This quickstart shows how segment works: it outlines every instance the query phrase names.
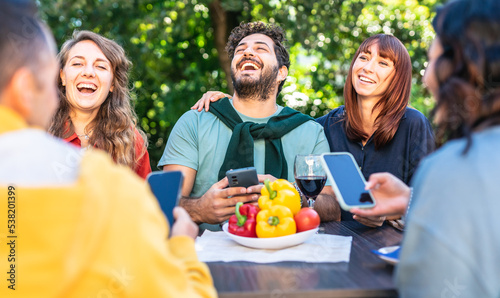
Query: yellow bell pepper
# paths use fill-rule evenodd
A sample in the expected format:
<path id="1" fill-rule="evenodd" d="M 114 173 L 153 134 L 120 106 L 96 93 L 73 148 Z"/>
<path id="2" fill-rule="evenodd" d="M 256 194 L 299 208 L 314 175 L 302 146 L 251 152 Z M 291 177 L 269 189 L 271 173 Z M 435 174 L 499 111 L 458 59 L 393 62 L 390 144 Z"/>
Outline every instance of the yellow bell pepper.
<path id="1" fill-rule="evenodd" d="M 264 182 L 265 186 L 261 191 L 261 195 L 258 201 L 259 209 L 269 209 L 271 206 L 280 205 L 288 207 L 293 214 L 294 215 L 300 211 L 301 207 L 301 201 L 300 196 L 296 189 L 291 183 L 284 179 L 278 179 L 271 183 L 267 178 Z"/>
<path id="2" fill-rule="evenodd" d="M 296 233 L 296 225 L 292 213 L 288 207 L 276 205 L 277 206 L 272 206 L 268 209 L 260 211 L 257 216 L 257 224 L 256 229 L 257 237 L 262 238 L 267 238 L 284 236 L 294 234 Z"/>

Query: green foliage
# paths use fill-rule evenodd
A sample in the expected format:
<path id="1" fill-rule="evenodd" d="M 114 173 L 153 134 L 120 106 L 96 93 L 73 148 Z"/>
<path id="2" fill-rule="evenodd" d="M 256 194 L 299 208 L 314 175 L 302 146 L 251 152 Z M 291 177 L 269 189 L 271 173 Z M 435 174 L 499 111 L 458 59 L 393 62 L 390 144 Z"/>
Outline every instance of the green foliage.
<path id="1" fill-rule="evenodd" d="M 421 84 L 421 80 L 425 66 L 427 49 L 433 37 L 431 22 L 433 8 L 437 1 L 395 0 L 367 1 L 360 0 L 342 1 L 293 1 L 269 1 L 269 7 L 254 5 L 261 8 L 252 12 L 266 21 L 279 23 L 288 29 L 288 36 L 291 43 L 292 65 L 288 82 L 283 91 L 283 100 L 286 104 L 314 117 L 324 115 L 331 109 L 343 104 L 343 87 L 353 55 L 361 42 L 369 36 L 380 33 L 392 34 L 400 39 L 409 51 L 413 65 L 412 105 L 426 114 L 432 107 L 432 102 Z"/>
<path id="2" fill-rule="evenodd" d="M 92 30 L 116 41 L 124 47 L 133 65 L 131 80 L 139 125 L 148 133 L 151 162 L 154 169 L 161 155 L 170 131 L 177 120 L 209 87 L 226 88 L 225 74 L 221 70 L 214 45 L 212 29 L 207 6 L 194 1 L 143 1 L 79 0 L 74 2 L 58 0 L 56 1 L 41 1 L 42 16 L 54 32 L 57 41 L 60 45 L 72 34 L 73 30 Z"/>
<path id="3" fill-rule="evenodd" d="M 38 0 L 41 14 L 53 31 L 59 46 L 76 30 L 91 30 L 113 39 L 123 46 L 134 65 L 131 74 L 131 82 L 139 124 L 148 133 L 151 162 L 154 169 L 164 149 L 168 135 L 176 121 L 207 90 L 228 90 L 226 75 L 221 67 L 215 43 L 214 14 L 212 3 L 218 0 L 149 1 L 145 0 Z M 426 59 L 426 50 L 433 36 L 430 24 L 433 8 L 438 1 L 394 0 L 369 1 L 365 0 L 269 0 L 221 0 L 221 6 L 233 22 L 226 24 L 232 29 L 234 21 L 262 21 L 280 24 L 286 31 L 290 47 L 292 66 L 281 99 L 283 103 L 316 117 L 323 115 L 343 102 L 342 94 L 345 78 L 352 56 L 360 43 L 368 36 L 381 32 L 394 34 L 404 43 L 411 55 L 414 69 L 412 96 L 412 105 L 427 114 L 432 107 L 432 103 L 427 92 L 422 88 L 421 79 Z"/>

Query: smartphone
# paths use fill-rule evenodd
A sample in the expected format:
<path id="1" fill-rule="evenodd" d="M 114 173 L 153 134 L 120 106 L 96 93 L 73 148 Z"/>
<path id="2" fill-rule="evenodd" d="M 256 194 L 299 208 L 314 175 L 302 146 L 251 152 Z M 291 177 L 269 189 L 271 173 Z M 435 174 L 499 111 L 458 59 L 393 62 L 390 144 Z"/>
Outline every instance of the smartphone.
<path id="1" fill-rule="evenodd" d="M 173 171 L 165 172 L 161 171 L 157 171 L 149 174 L 146 179 L 153 193 L 157 199 L 161 208 L 168 220 L 170 227 L 174 224 L 173 211 L 174 207 L 178 205 L 179 200 L 181 196 L 181 193 L 183 178 L 182 172 L 178 171 Z"/>
<path id="2" fill-rule="evenodd" d="M 227 171 L 226 174 L 229 183 L 229 187 L 248 187 L 259 184 L 257 173 L 255 167 L 246 167 L 248 168 L 243 168 L 232 170 L 232 169 Z"/>
<path id="3" fill-rule="evenodd" d="M 347 152 L 338 152 L 336 153 L 324 153 L 321 157 L 322 164 L 329 179 L 332 183 L 332 186 L 340 206 L 347 211 L 353 208 L 371 208 L 375 206 L 375 201 L 370 191 L 365 190 L 365 186 L 366 182 L 353 156 Z"/>

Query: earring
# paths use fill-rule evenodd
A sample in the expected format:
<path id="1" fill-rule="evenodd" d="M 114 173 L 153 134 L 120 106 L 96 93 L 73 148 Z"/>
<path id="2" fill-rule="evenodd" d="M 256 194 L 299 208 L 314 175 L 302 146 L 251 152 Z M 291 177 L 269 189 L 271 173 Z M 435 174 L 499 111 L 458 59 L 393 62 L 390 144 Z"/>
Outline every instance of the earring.
<path id="1" fill-rule="evenodd" d="M 62 86 L 65 86 L 66 85 L 65 81 L 62 81 Z"/>

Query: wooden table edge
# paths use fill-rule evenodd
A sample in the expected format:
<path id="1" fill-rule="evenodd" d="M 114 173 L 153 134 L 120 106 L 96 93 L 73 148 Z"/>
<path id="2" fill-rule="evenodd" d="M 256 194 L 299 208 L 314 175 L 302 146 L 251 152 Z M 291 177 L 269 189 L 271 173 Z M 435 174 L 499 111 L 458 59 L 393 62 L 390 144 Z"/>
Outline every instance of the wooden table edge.
<path id="1" fill-rule="evenodd" d="M 303 298 L 312 297 L 316 298 L 329 297 L 341 297 L 346 298 L 350 297 L 354 298 L 361 297 L 398 297 L 397 291 L 393 289 L 375 289 L 371 290 L 363 289 L 338 289 L 333 292 L 329 289 L 323 289 L 325 290 L 301 291 L 288 292 L 279 290 L 268 292 L 227 292 L 218 294 L 220 298 L 265 298 L 274 297 L 279 298 L 283 297 L 290 298 Z"/>

